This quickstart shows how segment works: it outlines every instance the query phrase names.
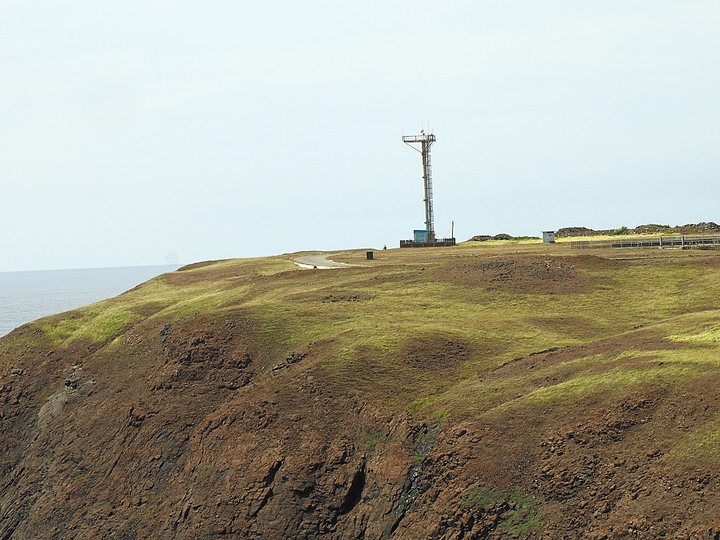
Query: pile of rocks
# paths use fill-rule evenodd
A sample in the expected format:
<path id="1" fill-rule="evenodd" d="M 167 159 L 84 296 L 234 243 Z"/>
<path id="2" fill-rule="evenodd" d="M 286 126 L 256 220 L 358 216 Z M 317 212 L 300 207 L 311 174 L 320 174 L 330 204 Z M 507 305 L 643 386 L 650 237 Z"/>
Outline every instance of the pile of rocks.
<path id="1" fill-rule="evenodd" d="M 492 240 L 511 240 L 515 238 L 511 235 L 505 233 L 501 233 L 493 236 L 489 235 L 477 235 L 472 237 L 469 241 L 475 241 L 480 242 Z"/>
<path id="2" fill-rule="evenodd" d="M 583 227 L 567 227 L 556 230 L 556 237 L 571 237 L 590 236 L 594 236 L 604 234 L 609 234 L 610 231 L 600 230 L 594 230 L 589 228 Z"/>
<path id="3" fill-rule="evenodd" d="M 597 230 L 584 227 L 567 227 L 559 229 L 556 233 L 556 237 L 576 237 L 619 234 L 627 235 L 638 234 L 662 234 L 669 235 L 694 234 L 715 233 L 720 232 L 720 225 L 713 222 L 702 222 L 695 224 L 688 224 L 680 226 L 671 227 L 667 225 L 650 224 L 640 225 L 634 228 L 628 228 Z"/>

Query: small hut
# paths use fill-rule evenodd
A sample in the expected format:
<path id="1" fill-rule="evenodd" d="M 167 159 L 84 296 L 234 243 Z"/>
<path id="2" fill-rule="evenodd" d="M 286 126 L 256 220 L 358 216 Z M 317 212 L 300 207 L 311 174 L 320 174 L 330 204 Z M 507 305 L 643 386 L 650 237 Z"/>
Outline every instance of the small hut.
<path id="1" fill-rule="evenodd" d="M 543 239 L 543 243 L 546 244 L 551 244 L 555 243 L 555 231 L 542 231 Z"/>

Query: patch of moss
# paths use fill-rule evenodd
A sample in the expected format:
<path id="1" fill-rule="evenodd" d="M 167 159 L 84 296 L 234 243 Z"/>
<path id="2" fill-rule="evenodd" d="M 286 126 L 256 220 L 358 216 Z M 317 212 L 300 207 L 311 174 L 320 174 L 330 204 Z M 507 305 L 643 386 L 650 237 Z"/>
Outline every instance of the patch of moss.
<path id="1" fill-rule="evenodd" d="M 417 464 L 422 463 L 429 453 L 435 441 L 436 434 L 439 426 L 427 428 L 418 435 L 414 443 L 413 461 Z"/>
<path id="2" fill-rule="evenodd" d="M 362 438 L 365 446 L 368 450 L 374 450 L 379 444 L 385 440 L 385 435 L 381 432 L 371 429 L 363 429 L 361 433 Z"/>
<path id="3" fill-rule="evenodd" d="M 439 407 L 441 408 L 436 409 L 433 414 L 433 418 L 436 423 L 440 423 L 447 417 L 448 413 L 448 409 L 444 407 Z"/>
<path id="4" fill-rule="evenodd" d="M 505 502 L 509 508 L 503 515 L 503 519 L 499 526 L 503 530 L 516 534 L 526 534 L 530 532 L 537 532 L 541 526 L 541 514 L 538 502 L 531 496 L 518 489 L 501 490 L 490 486 L 484 486 L 474 485 L 467 490 L 459 502 L 462 507 L 493 505 Z"/>
<path id="5" fill-rule="evenodd" d="M 408 407 L 409 413 L 415 414 L 425 407 L 437 401 L 439 396 L 436 394 L 425 396 L 411 403 Z"/>

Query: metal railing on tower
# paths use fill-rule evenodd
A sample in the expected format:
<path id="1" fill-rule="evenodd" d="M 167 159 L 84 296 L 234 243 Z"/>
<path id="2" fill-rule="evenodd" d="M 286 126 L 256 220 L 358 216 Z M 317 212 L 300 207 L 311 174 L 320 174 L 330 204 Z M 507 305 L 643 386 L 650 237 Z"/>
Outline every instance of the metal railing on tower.
<path id="1" fill-rule="evenodd" d="M 422 157 L 424 195 L 425 215 L 425 223 L 427 234 L 427 242 L 435 242 L 435 237 L 433 203 L 432 172 L 430 152 L 432 144 L 437 140 L 433 133 L 426 134 L 422 129 L 420 135 L 403 136 L 402 141 L 421 153 Z M 420 143 L 420 149 L 412 145 Z"/>

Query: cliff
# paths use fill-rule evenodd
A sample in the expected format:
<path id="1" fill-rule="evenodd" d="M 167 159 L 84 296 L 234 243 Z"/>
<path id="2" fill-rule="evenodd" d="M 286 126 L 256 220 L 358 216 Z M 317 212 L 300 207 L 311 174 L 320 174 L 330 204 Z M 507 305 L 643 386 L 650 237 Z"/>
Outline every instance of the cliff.
<path id="1" fill-rule="evenodd" d="M 720 257 L 714 252 L 598 252 L 578 256 L 562 243 L 547 246 L 536 244 L 468 245 L 432 250 L 388 250 L 365 262 L 360 251 L 335 255 L 338 260 L 362 265 L 338 270 L 299 270 L 287 256 L 196 264 L 157 278 L 118 297 L 23 326 L 0 341 L 0 538 L 445 538 L 720 538 L 720 344 Z"/>

